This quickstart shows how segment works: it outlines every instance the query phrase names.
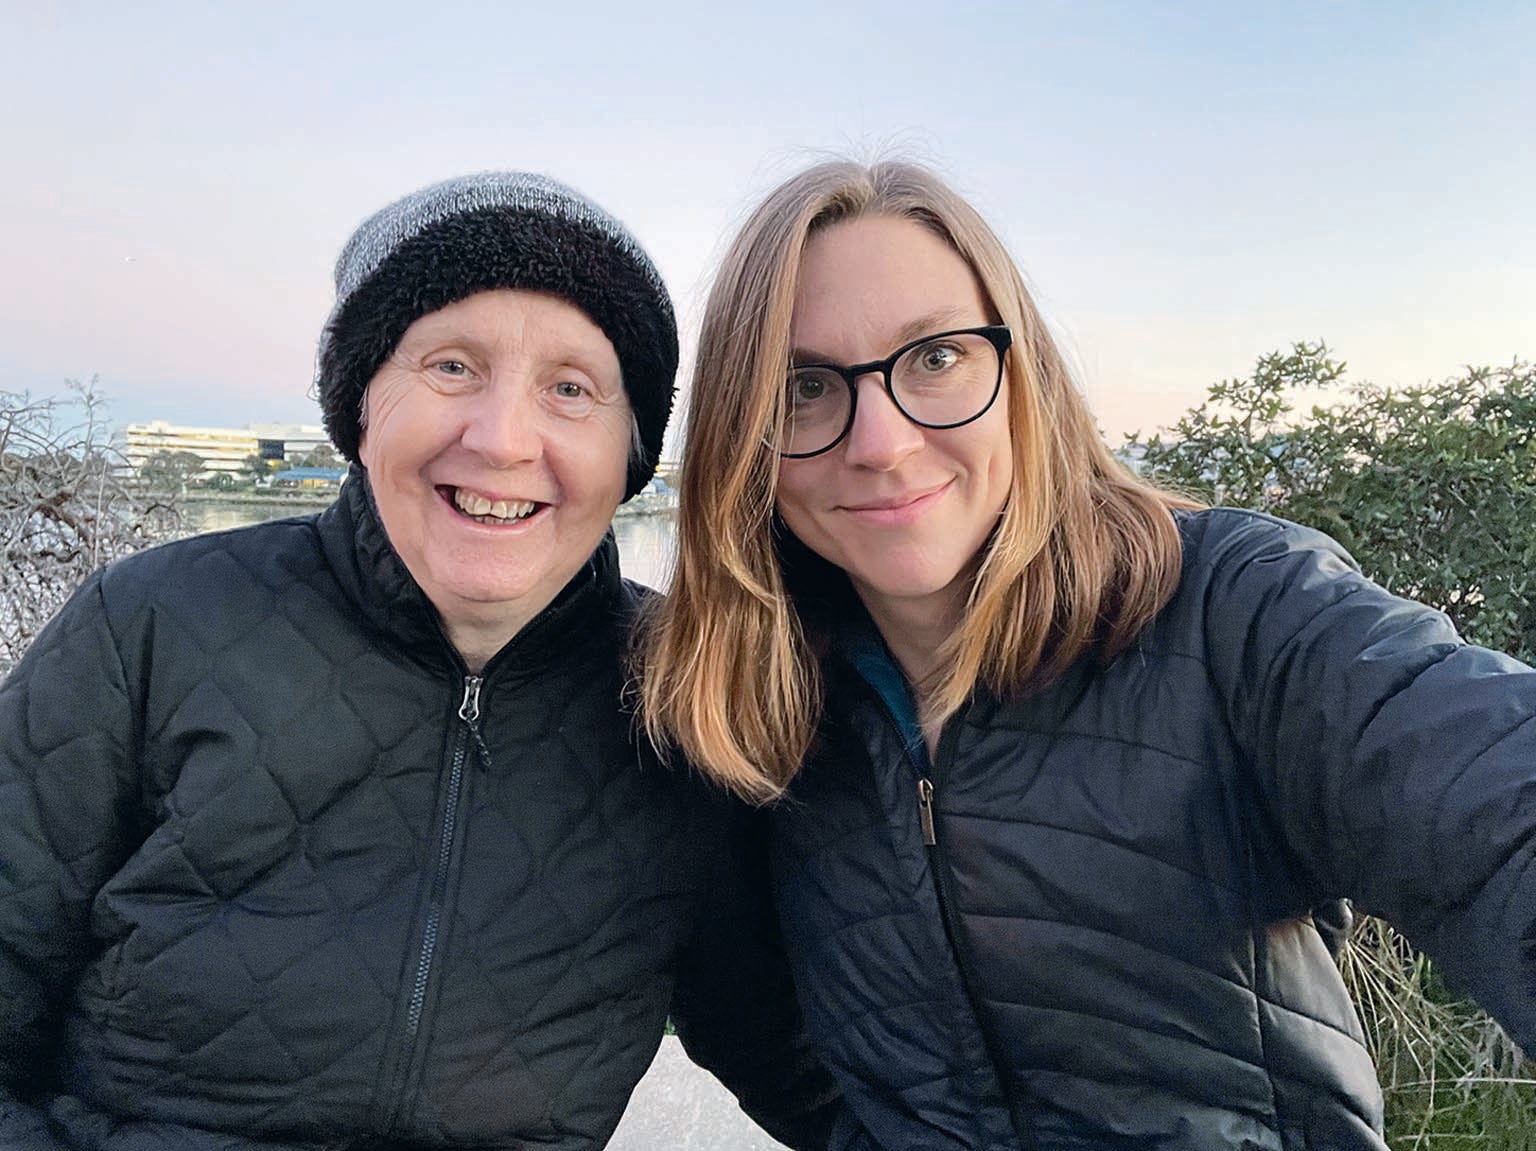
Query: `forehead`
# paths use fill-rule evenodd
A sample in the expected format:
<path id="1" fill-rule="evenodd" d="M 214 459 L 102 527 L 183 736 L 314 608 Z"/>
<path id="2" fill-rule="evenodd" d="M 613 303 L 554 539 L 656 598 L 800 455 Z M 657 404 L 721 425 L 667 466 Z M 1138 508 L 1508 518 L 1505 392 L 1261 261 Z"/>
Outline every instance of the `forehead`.
<path id="1" fill-rule="evenodd" d="M 557 356 L 579 355 L 617 362 L 617 355 L 605 333 L 584 311 L 563 298 L 546 293 L 509 289 L 495 289 L 478 292 L 416 319 L 401 337 L 400 346 L 418 348 L 439 343 L 463 342 L 487 349 L 506 348 L 533 354 Z"/>
<path id="2" fill-rule="evenodd" d="M 838 223 L 813 235 L 806 246 L 799 270 L 790 334 L 795 348 L 856 357 L 884 354 L 899 334 L 926 320 L 938 327 L 986 323 L 991 312 L 977 277 L 962 256 L 944 239 L 924 225 L 905 217 L 869 216 Z"/>

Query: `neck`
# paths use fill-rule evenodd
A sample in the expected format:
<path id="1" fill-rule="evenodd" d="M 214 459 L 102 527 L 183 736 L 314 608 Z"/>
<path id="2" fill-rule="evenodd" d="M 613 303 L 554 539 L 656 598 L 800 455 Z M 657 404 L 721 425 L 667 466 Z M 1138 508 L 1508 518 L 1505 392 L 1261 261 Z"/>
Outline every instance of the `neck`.
<path id="1" fill-rule="evenodd" d="M 958 627 L 963 617 L 966 586 L 958 580 L 956 585 L 930 596 L 909 599 L 879 596 L 861 588 L 860 597 L 891 653 L 916 691 L 921 705 L 924 686 L 938 668 L 938 657 L 941 646 Z"/>
<path id="2" fill-rule="evenodd" d="M 473 612 L 458 612 L 451 614 L 440 610 L 439 614 L 444 632 L 470 672 L 474 674 L 481 672 L 490 659 L 514 638 L 532 618 L 531 613 L 518 613 L 514 619 L 504 612 L 482 614 Z"/>
<path id="3" fill-rule="evenodd" d="M 918 598 L 884 597 L 865 587 L 856 587 L 860 598 L 891 653 L 912 687 L 920 717 L 926 707 L 933 677 L 939 669 L 939 653 L 943 644 L 959 626 L 963 618 L 969 579 L 958 579 L 949 586 L 933 594 Z M 920 727 L 930 758 L 935 758 L 942 724 L 930 719 L 920 719 Z"/>

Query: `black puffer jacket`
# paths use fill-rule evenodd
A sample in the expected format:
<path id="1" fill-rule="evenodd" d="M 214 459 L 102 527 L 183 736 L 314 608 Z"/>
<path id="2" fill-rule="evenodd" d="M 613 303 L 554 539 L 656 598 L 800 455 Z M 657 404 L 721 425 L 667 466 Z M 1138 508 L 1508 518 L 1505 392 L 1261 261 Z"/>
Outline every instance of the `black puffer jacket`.
<path id="1" fill-rule="evenodd" d="M 1340 976 L 1306 911 L 1340 895 L 1402 927 L 1531 1050 L 1536 1039 L 1536 671 L 1458 640 L 1442 615 L 1392 596 L 1360 577 L 1335 544 L 1307 530 L 1248 513 L 1217 511 L 1182 517 L 1186 566 L 1179 592 L 1132 649 L 1106 667 L 1084 663 L 1048 689 L 1011 704 L 980 698 L 943 732 L 932 768 L 907 752 L 892 709 L 848 661 L 829 662 L 829 713 L 821 747 L 775 815 L 773 868 L 781 915 L 810 1030 L 843 1087 L 854 1117 L 832 1146 L 866 1149 L 1380 1149 L 1381 1096 Z M 922 779 L 931 785 L 931 836 L 925 830 Z"/>
<path id="2" fill-rule="evenodd" d="M 795 1041 L 797 1019 L 769 913 L 753 914 L 738 809 L 636 745 L 621 700 L 620 658 L 638 590 L 620 580 L 612 541 L 478 677 L 468 677 L 386 539 L 361 479 L 322 515 L 185 540 L 125 559 L 92 578 L 37 641 L 0 692 L 0 1148 L 178 1149 L 599 1148 L 655 1052 L 670 1005 L 695 1055 L 714 1068 L 782 1138 L 807 1148 L 825 1142 L 816 1114 L 827 1083 Z"/>

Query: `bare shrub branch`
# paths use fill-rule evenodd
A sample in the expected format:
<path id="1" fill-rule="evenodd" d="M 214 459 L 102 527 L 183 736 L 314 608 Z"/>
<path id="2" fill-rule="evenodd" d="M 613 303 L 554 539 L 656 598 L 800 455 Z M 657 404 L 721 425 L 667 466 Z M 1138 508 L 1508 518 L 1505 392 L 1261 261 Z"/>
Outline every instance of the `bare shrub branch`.
<path id="1" fill-rule="evenodd" d="M 69 381 L 67 396 L 38 398 L 26 393 L 0 392 L 0 676 L 9 671 L 44 624 L 93 570 L 116 558 L 179 533 L 182 524 L 177 493 L 145 488 L 134 480 L 111 436 L 95 378 L 88 383 Z"/>

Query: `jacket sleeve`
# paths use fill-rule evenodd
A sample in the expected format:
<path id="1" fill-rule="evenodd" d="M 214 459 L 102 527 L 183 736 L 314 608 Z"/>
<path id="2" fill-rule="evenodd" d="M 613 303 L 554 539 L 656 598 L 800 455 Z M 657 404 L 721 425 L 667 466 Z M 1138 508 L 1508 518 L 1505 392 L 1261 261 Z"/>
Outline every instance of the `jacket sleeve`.
<path id="1" fill-rule="evenodd" d="M 824 1151 L 842 1101 L 829 1073 L 813 1055 L 802 1024 L 769 893 L 764 815 L 732 800 L 721 816 L 733 825 L 694 938 L 681 959 L 672 1006 L 672 1022 L 688 1056 L 711 1072 L 736 1096 L 743 1110 L 775 1139 L 799 1151 Z"/>
<path id="2" fill-rule="evenodd" d="M 1364 578 L 1338 544 L 1314 531 L 1259 516 L 1215 512 L 1197 573 L 1206 606 L 1207 665 L 1227 700 L 1232 728 L 1250 761 L 1278 834 L 1315 897 L 1350 896 L 1363 910 L 1392 922 L 1433 958 L 1450 981 L 1472 995 L 1528 1051 L 1536 1051 L 1536 670 L 1510 658 L 1460 641 L 1444 614 L 1395 596 Z"/>
<path id="3" fill-rule="evenodd" d="M 85 584 L 42 632 L 0 688 L 0 908 L 0 1151 L 48 1151 L 59 1146 L 33 1100 L 56 1053 L 62 1009 L 84 964 L 92 957 L 91 906 L 98 889 L 121 862 L 127 813 L 134 794 L 128 753 L 132 727 L 122 666 L 108 630 L 99 573 Z"/>

